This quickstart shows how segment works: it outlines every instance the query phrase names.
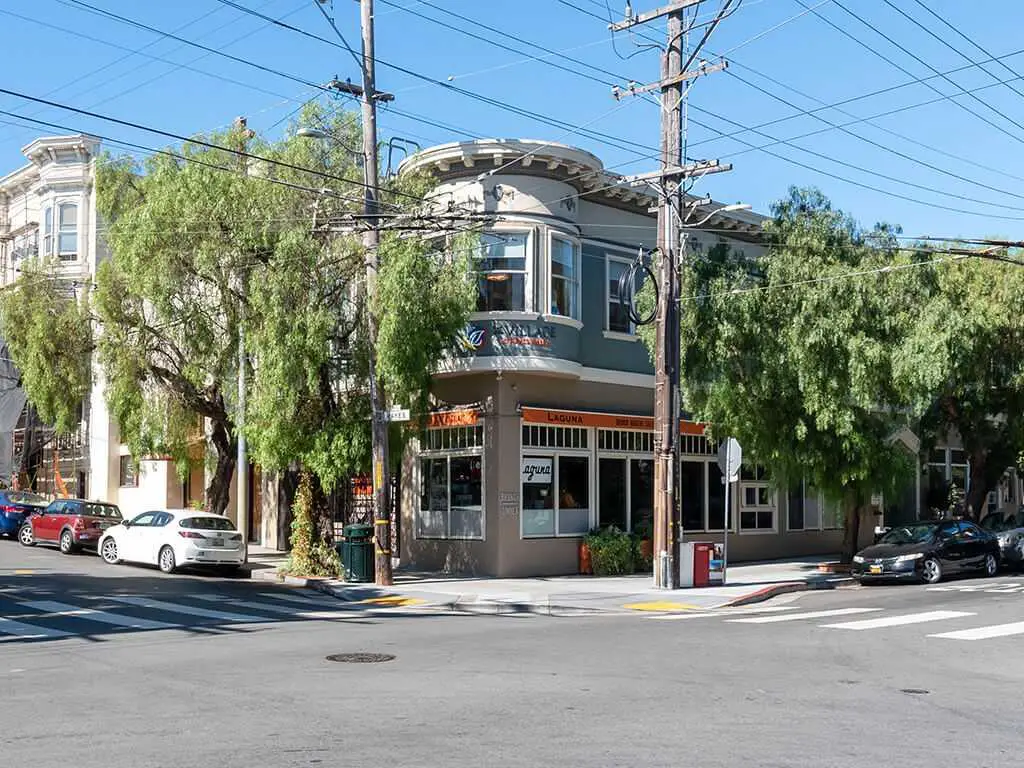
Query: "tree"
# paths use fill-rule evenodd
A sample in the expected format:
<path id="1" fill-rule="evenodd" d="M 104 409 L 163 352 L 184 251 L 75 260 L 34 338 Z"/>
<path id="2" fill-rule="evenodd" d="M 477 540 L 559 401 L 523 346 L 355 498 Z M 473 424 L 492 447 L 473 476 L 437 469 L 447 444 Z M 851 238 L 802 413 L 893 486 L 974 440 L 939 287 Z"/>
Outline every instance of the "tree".
<path id="1" fill-rule="evenodd" d="M 970 468 L 966 505 L 967 513 L 980 518 L 988 492 L 996 488 L 1007 467 L 1017 464 L 1024 444 L 1024 268 L 982 257 L 964 258 L 937 269 L 930 296 L 919 308 L 908 344 L 915 351 L 903 358 L 911 364 L 898 373 L 915 390 L 927 393 L 922 426 L 928 442 L 944 441 L 951 432 L 959 434 Z"/>
<path id="2" fill-rule="evenodd" d="M 926 290 L 916 269 L 877 271 L 895 264 L 909 265 L 909 257 L 894 250 L 887 226 L 866 233 L 816 191 L 792 189 L 788 198 L 776 203 L 765 229 L 769 246 L 765 254 L 751 259 L 720 246 L 703 258 L 688 259 L 682 277 L 684 300 L 681 306 L 683 401 L 716 437 L 735 436 L 751 461 L 764 466 L 780 490 L 802 479 L 841 505 L 844 522 L 843 556 L 848 560 L 856 551 L 860 521 L 876 492 L 894 493 L 910 472 L 911 456 L 892 436 L 912 419 L 905 407 L 913 400 L 893 374 L 918 299 Z M 647 329 L 645 339 L 652 346 L 653 330 Z"/>

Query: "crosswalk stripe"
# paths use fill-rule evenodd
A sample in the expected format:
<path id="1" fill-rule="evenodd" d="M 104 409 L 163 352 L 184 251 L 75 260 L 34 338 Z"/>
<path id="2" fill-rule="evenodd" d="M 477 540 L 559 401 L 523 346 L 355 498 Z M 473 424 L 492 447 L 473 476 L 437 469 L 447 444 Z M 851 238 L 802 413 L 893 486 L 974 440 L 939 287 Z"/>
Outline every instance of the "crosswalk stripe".
<path id="1" fill-rule="evenodd" d="M 243 623 L 255 623 L 268 621 L 266 617 L 208 609 L 183 604 L 130 596 L 110 596 L 99 599 L 105 599 L 136 606 L 164 611 L 171 613 L 185 614 L 196 617 Z"/>
<path id="2" fill-rule="evenodd" d="M 945 611 L 941 610 L 854 621 L 842 623 L 821 625 L 826 628 L 856 630 L 865 630 L 943 620 L 971 616 L 975 613 L 956 611 Z"/>
<path id="3" fill-rule="evenodd" d="M 26 639 L 45 638 L 59 638 L 71 636 L 72 633 L 56 629 L 40 626 L 26 624 L 2 617 L 0 617 L 0 632 Z"/>
<path id="4" fill-rule="evenodd" d="M 1024 634 L 1024 621 L 1004 624 L 994 625 L 930 635 L 929 637 L 960 640 L 981 640 L 1015 635 Z"/>
<path id="5" fill-rule="evenodd" d="M 101 623 L 137 629 L 165 629 L 181 627 L 180 625 L 135 617 L 121 615 L 94 609 L 90 609 L 54 601 L 19 601 L 20 604 L 40 611 L 78 618 Z"/>
<path id="6" fill-rule="evenodd" d="M 825 610 L 794 614 L 759 616 L 726 620 L 730 623 L 737 623 L 760 624 L 823 618 L 833 616 L 860 614 L 879 611 L 879 608 L 843 608 L 839 609 Z"/>
<path id="7" fill-rule="evenodd" d="M 649 616 L 642 617 L 648 620 L 675 621 L 696 618 L 738 616 L 753 614 L 770 613 L 795 610 L 797 606 L 786 605 L 788 606 L 764 606 L 731 608 L 712 610 L 696 611 Z"/>
<path id="8" fill-rule="evenodd" d="M 252 610 L 265 611 L 277 614 L 283 614 L 297 618 L 308 619 L 323 619 L 344 617 L 344 610 L 339 606 L 335 611 L 304 611 L 295 607 L 276 605 L 272 605 L 268 603 L 210 595 L 196 595 L 198 599 L 221 602 L 230 606 L 236 606 Z"/>
<path id="9" fill-rule="evenodd" d="M 325 596 L 321 599 L 297 594 L 265 593 L 258 593 L 259 597 L 309 606 L 314 606 L 325 607 L 339 604 L 343 602 L 339 599 Z"/>

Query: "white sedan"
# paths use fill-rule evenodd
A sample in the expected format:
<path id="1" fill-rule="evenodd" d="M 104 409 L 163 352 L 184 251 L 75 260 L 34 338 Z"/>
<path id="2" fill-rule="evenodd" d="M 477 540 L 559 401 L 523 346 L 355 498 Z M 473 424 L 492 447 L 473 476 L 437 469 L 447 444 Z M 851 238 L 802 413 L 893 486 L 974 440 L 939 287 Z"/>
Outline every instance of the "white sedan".
<path id="1" fill-rule="evenodd" d="M 163 573 L 171 573 L 181 566 L 216 566 L 226 569 L 236 570 L 246 562 L 247 554 L 246 546 L 231 520 L 224 516 L 195 510 L 157 510 L 144 513 L 105 530 L 98 543 L 98 552 L 106 563 L 134 562 L 158 565 Z"/>

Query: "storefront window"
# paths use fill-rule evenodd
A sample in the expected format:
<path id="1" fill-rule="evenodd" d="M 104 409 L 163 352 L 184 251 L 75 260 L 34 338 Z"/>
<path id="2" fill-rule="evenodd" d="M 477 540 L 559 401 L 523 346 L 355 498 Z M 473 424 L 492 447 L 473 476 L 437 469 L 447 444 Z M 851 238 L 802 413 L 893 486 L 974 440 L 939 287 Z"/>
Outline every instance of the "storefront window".
<path id="1" fill-rule="evenodd" d="M 654 472 L 654 462 L 650 459 L 631 459 L 630 464 L 630 528 L 631 532 L 653 534 Z"/>
<path id="2" fill-rule="evenodd" d="M 480 252 L 477 258 L 478 286 L 477 311 L 492 312 L 527 311 L 529 307 L 527 298 L 528 254 L 527 248 L 529 241 L 527 233 L 485 233 L 480 236 Z"/>
<path id="3" fill-rule="evenodd" d="M 708 520 L 707 529 L 713 531 L 724 530 L 726 526 L 725 503 L 725 487 L 721 470 L 715 461 L 706 463 L 708 475 Z"/>
<path id="4" fill-rule="evenodd" d="M 628 525 L 626 459 L 616 458 L 601 458 L 598 465 L 599 503 L 599 527 L 614 526 L 622 530 L 626 530 Z"/>
<path id="5" fill-rule="evenodd" d="M 420 457 L 420 502 L 415 528 L 416 536 L 422 538 L 484 539 L 482 426 L 430 429 L 422 442 L 426 455 Z"/>
<path id="6" fill-rule="evenodd" d="M 527 537 L 576 536 L 587 534 L 591 526 L 589 458 L 585 456 L 563 455 L 538 456 L 534 455 L 524 455 L 521 462 L 522 510 L 522 536 Z"/>

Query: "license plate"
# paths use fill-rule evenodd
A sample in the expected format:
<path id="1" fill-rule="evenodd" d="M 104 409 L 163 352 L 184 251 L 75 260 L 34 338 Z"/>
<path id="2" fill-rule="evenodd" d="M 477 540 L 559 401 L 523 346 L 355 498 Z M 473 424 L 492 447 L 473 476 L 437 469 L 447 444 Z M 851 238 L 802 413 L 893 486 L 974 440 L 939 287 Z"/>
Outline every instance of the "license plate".
<path id="1" fill-rule="evenodd" d="M 883 570 L 882 565 L 869 565 L 869 573 L 874 574 L 881 574 Z"/>
<path id="2" fill-rule="evenodd" d="M 210 543 L 212 547 L 224 547 L 224 539 L 211 539 Z"/>

